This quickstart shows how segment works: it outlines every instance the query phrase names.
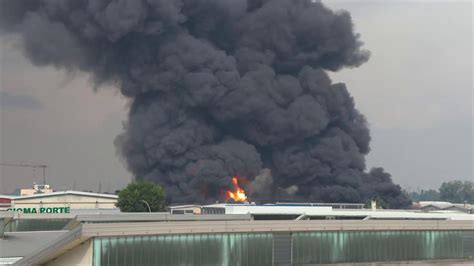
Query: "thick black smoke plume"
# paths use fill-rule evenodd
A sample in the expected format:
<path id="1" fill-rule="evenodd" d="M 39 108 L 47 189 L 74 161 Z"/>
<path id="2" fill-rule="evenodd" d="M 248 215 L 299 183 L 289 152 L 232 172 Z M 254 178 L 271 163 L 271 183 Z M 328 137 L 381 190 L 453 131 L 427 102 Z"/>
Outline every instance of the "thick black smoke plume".
<path id="1" fill-rule="evenodd" d="M 172 202 L 210 202 L 222 198 L 222 191 L 230 185 L 230 176 L 235 175 L 246 177 L 252 198 L 278 199 L 287 198 L 311 201 L 344 202 L 363 202 L 372 197 L 380 197 L 392 207 L 406 206 L 409 202 L 398 186 L 393 184 L 389 174 L 378 168 L 365 173 L 365 156 L 369 151 L 370 136 L 366 120 L 354 107 L 354 102 L 344 84 L 333 84 L 325 71 L 336 71 L 344 67 L 357 67 L 368 60 L 370 53 L 361 49 L 362 43 L 354 32 L 350 15 L 346 12 L 333 12 L 321 3 L 308 0 L 103 0 L 1 0 L 0 27 L 3 34 L 14 33 L 21 37 L 24 53 L 36 66 L 50 65 L 70 71 L 80 70 L 90 73 L 96 86 L 113 83 L 133 102 L 124 132 L 116 139 L 116 143 L 130 171 L 139 179 L 152 180 L 164 186 Z"/>

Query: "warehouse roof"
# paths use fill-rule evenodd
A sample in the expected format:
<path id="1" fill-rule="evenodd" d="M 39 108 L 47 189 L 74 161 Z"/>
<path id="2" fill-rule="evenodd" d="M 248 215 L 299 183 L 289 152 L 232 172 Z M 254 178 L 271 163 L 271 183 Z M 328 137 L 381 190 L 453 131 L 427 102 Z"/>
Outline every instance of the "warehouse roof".
<path id="1" fill-rule="evenodd" d="M 221 210 L 216 213 L 225 214 L 251 214 L 252 216 L 277 215 L 286 215 L 314 217 L 340 217 L 346 219 L 350 218 L 357 219 L 361 217 L 367 219 L 382 219 L 391 220 L 395 219 L 432 220 L 467 220 L 474 221 L 474 215 L 460 212 L 450 211 L 425 212 L 417 210 L 405 210 L 379 209 L 375 210 L 367 209 L 347 209 L 333 208 L 329 206 L 294 205 L 264 204 L 265 205 L 251 204 L 228 204 L 222 203 L 203 206 L 204 213 L 213 213 L 206 210 Z"/>
<path id="2" fill-rule="evenodd" d="M 371 231 L 430 230 L 474 230 L 474 224 L 469 221 L 420 221 L 408 220 L 394 221 L 372 220 L 365 221 L 359 220 L 297 220 L 285 221 L 223 220 L 205 221 L 201 220 L 187 221 L 162 221 L 158 215 L 158 220 L 126 222 L 118 222 L 126 217 L 117 216 L 116 221 L 89 223 L 96 218 L 90 217 L 83 223 L 79 223 L 68 232 L 60 236 L 53 241 L 18 261 L 18 265 L 30 264 L 34 262 L 39 264 L 44 263 L 59 256 L 63 253 L 91 238 L 100 237 L 145 235 L 188 234 L 217 233 L 260 232 L 293 232 L 316 231 Z M 207 215 L 173 215 L 183 217 L 193 217 L 197 219 Z M 223 219 L 225 215 L 219 215 L 215 218 Z M 148 215 L 139 214 L 143 217 Z M 114 218 L 110 217 L 104 220 Z"/>
<path id="3" fill-rule="evenodd" d="M 52 241 L 69 231 L 37 231 L 35 232 L 9 232 L 5 233 L 4 239 L 0 241 L 0 257 L 23 257 L 30 254 L 36 250 L 48 245 Z"/>
<path id="4" fill-rule="evenodd" d="M 115 222 L 113 223 L 121 222 L 125 223 L 142 222 L 159 222 L 182 221 L 234 221 L 251 220 L 251 214 L 215 215 L 175 215 L 168 213 L 158 213 L 128 213 L 106 214 L 102 214 L 98 215 L 94 214 L 88 215 L 78 215 L 67 225 L 66 225 L 65 229 L 71 229 L 75 227 L 81 223 L 98 223 Z"/>

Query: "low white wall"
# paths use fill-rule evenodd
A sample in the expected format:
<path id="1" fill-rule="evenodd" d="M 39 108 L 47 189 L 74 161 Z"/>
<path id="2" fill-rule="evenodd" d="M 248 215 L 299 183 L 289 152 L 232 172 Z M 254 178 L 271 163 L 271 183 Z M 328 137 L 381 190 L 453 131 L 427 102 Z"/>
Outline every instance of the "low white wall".
<path id="1" fill-rule="evenodd" d="M 88 240 L 63 254 L 49 262 L 44 265 L 52 266 L 81 265 L 92 265 L 93 248 L 92 247 L 92 240 Z"/>

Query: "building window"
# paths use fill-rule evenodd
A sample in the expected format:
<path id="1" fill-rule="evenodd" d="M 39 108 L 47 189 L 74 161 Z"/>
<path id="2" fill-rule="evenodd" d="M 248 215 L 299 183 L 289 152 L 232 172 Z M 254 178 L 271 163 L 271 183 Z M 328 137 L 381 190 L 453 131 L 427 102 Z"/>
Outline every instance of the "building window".
<path id="1" fill-rule="evenodd" d="M 470 258 L 474 252 L 474 245 L 470 245 L 474 236 L 474 231 L 458 231 L 454 230 L 438 231 L 326 231 L 279 233 L 230 233 L 136 236 L 118 237 L 102 237 L 94 239 L 94 250 L 93 255 L 94 265 L 220 265 L 270 265 L 280 262 L 286 265 L 305 265 L 341 263 L 433 260 Z"/>
<path id="2" fill-rule="evenodd" d="M 365 262 L 384 261 L 438 260 L 439 259 L 463 259 L 463 235 L 462 231 L 352 231 L 327 232 L 322 232 L 300 232 L 292 234 L 292 260 L 294 264 L 315 264 Z"/>
<path id="3" fill-rule="evenodd" d="M 97 266 L 102 265 L 108 265 L 112 266 L 119 265 L 220 265 L 272 265 L 272 251 L 273 239 L 272 234 L 266 233 L 236 233 L 234 234 L 200 234 L 168 235 L 113 237 L 109 237 L 95 238 L 93 243 L 94 247 L 93 252 L 93 265 Z"/>

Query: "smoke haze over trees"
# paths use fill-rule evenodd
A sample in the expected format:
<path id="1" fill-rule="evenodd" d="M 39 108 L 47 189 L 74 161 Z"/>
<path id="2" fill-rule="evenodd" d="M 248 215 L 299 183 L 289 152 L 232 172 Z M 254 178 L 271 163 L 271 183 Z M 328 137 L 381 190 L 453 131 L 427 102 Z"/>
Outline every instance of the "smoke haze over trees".
<path id="1" fill-rule="evenodd" d="M 250 188 L 252 198 L 339 202 L 363 202 L 370 198 L 379 197 L 391 207 L 402 207 L 410 204 L 407 197 L 381 167 L 365 172 L 365 156 L 369 151 L 370 136 L 366 119 L 356 109 L 353 99 L 343 83 L 332 83 L 326 72 L 348 67 L 357 67 L 368 60 L 370 54 L 363 49 L 358 34 L 354 33 L 350 15 L 346 12 L 333 12 L 319 2 L 282 0 L 241 1 L 229 0 L 183 0 L 53 1 L 28 0 L 2 1 L 0 7 L 0 29 L 3 34 L 19 34 L 25 57 L 38 66 L 53 66 L 70 71 L 89 72 L 96 87 L 113 84 L 131 101 L 130 113 L 123 132 L 115 141 L 120 154 L 135 177 L 156 182 L 163 186 L 171 202 L 212 202 L 221 198 L 233 175 L 245 177 L 244 187 Z"/>
<path id="2" fill-rule="evenodd" d="M 455 203 L 463 203 L 465 202 L 474 204 L 474 182 L 470 181 L 462 181 L 456 180 L 454 181 L 445 182 L 440 186 L 439 191 L 441 200 L 443 200 Z"/>
<path id="3" fill-rule="evenodd" d="M 423 190 L 417 191 L 407 192 L 412 201 L 416 202 L 423 201 L 439 201 L 441 200 L 440 195 L 438 190 L 431 189 L 425 190 L 421 189 Z"/>
<path id="4" fill-rule="evenodd" d="M 454 181 L 443 182 L 438 190 L 428 189 L 430 190 L 422 190 L 419 192 L 410 192 L 408 193 L 410 197 L 413 201 L 445 201 L 453 203 L 469 203 L 474 204 L 474 182 L 468 181 L 452 180 Z"/>

